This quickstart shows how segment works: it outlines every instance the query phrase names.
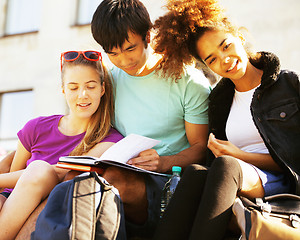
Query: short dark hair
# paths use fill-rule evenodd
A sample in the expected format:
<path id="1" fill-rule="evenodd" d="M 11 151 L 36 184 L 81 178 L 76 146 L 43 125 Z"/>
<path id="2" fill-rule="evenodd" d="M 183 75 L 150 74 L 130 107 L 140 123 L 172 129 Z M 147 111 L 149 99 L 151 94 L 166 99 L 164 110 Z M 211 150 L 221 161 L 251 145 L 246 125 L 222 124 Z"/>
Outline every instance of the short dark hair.
<path id="1" fill-rule="evenodd" d="M 91 24 L 91 28 L 93 36 L 97 43 L 101 45 L 105 52 L 109 52 L 112 48 L 117 47 L 122 47 L 123 43 L 128 39 L 128 32 L 130 31 L 141 36 L 145 41 L 147 33 L 152 27 L 152 25 L 149 14 L 146 8 L 143 3 L 138 0 L 103 0 L 96 10 L 93 16 Z"/>

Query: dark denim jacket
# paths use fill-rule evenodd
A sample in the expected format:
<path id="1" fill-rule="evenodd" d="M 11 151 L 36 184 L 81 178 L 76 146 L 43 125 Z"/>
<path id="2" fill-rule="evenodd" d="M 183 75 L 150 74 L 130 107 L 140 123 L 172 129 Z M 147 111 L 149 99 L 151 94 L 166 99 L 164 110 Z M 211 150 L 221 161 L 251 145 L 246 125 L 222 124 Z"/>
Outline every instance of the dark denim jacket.
<path id="1" fill-rule="evenodd" d="M 258 62 L 252 64 L 258 68 L 263 70 L 263 74 L 261 84 L 254 93 L 251 105 L 251 111 L 254 122 L 265 144 L 274 160 L 287 174 L 291 180 L 293 189 L 295 193 L 300 194 L 300 100 L 300 78 L 295 72 L 289 71 L 280 71 L 280 65 L 277 57 L 271 53 L 261 52 L 262 55 Z M 223 78 L 212 91 L 210 95 L 209 116 L 209 128 L 210 132 L 214 133 L 216 137 L 223 140 L 227 140 L 225 130 L 226 122 L 228 117 L 234 94 L 234 85 L 230 79 Z M 214 157 L 210 152 L 208 160 L 208 165 L 210 165 Z"/>

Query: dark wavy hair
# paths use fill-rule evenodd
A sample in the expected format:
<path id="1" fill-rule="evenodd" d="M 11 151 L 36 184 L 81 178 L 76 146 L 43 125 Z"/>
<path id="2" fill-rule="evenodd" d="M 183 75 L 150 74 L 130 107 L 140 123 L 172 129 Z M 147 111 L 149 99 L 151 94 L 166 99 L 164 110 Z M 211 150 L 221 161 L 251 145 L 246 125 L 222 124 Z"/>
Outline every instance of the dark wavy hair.
<path id="1" fill-rule="evenodd" d="M 184 71 L 184 66 L 191 64 L 196 60 L 201 60 L 197 53 L 196 46 L 197 40 L 207 31 L 215 30 L 219 29 L 227 31 L 236 35 L 238 34 L 238 28 L 227 19 L 225 15 L 225 11 L 218 2 L 217 0 L 169 0 L 167 5 L 165 6 L 167 9 L 167 13 L 156 20 L 154 24 L 154 29 L 156 32 L 154 39 L 154 48 L 155 52 L 163 55 L 163 59 L 160 65 L 164 75 L 178 80 Z"/>

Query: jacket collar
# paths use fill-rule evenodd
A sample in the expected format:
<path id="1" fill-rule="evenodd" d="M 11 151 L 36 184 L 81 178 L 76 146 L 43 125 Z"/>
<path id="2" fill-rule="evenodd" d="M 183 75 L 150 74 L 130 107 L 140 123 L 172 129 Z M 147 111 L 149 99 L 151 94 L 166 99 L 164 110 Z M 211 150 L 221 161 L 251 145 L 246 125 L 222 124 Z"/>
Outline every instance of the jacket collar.
<path id="1" fill-rule="evenodd" d="M 259 52 L 260 56 L 258 60 L 259 61 L 250 61 L 253 65 L 259 69 L 263 70 L 263 72 L 260 89 L 261 88 L 262 89 L 267 87 L 271 85 L 277 81 L 278 76 L 280 72 L 280 63 L 279 59 L 275 54 L 268 52 Z"/>

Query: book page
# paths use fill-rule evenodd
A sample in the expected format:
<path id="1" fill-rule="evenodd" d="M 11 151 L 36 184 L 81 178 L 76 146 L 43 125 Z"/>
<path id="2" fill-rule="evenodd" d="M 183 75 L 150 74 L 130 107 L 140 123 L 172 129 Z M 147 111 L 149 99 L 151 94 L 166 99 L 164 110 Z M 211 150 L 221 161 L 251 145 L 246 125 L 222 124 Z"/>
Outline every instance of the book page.
<path id="1" fill-rule="evenodd" d="M 116 161 L 117 162 L 125 163 L 130 159 L 136 157 L 137 157 L 140 152 L 151 148 L 158 144 L 160 141 L 146 137 L 135 134 L 131 134 L 124 138 L 115 144 L 105 151 L 99 159 L 99 161 L 104 160 Z"/>

